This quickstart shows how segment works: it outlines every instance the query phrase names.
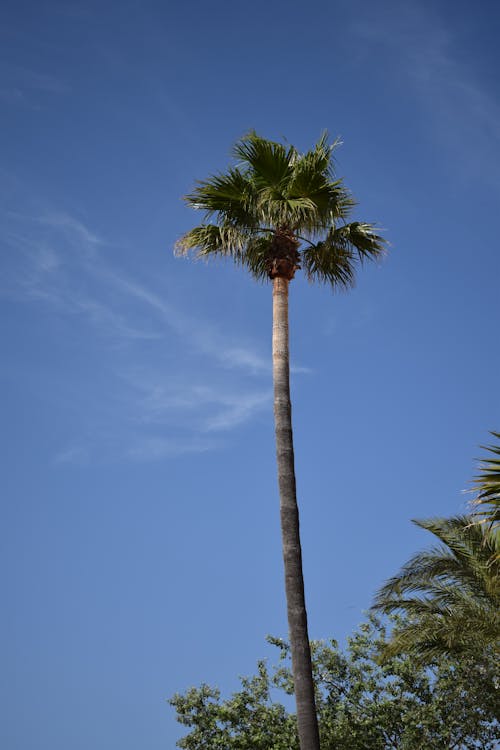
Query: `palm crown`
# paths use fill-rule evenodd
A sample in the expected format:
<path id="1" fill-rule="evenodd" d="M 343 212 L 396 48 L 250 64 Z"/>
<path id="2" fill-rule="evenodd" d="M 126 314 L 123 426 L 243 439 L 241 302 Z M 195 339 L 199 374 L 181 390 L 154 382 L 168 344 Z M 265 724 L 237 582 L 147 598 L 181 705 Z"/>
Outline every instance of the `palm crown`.
<path id="1" fill-rule="evenodd" d="M 237 160 L 236 165 L 199 183 L 186 198 L 188 205 L 205 212 L 205 222 L 186 233 L 178 242 L 176 248 L 180 255 L 196 249 L 199 258 L 214 255 L 229 256 L 246 267 L 258 279 L 281 277 L 291 279 L 298 268 L 303 268 L 309 280 L 329 283 L 334 286 L 349 287 L 354 283 L 356 265 L 366 259 L 378 257 L 383 251 L 385 243 L 371 224 L 359 222 L 346 223 L 355 202 L 341 180 L 335 177 L 332 154 L 338 143 L 329 144 L 325 133 L 314 148 L 302 154 L 293 147 L 261 138 L 253 130 L 234 146 L 233 153 Z"/>

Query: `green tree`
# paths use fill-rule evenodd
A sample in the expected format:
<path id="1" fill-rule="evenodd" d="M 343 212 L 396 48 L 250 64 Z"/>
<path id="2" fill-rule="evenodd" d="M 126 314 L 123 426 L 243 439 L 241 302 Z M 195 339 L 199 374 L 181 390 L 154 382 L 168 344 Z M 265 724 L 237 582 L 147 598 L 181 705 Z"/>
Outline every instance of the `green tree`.
<path id="1" fill-rule="evenodd" d="M 499 536 L 484 525 L 475 524 L 472 516 L 459 516 L 447 519 L 439 518 L 413 522 L 431 532 L 442 544 L 417 554 L 406 563 L 398 574 L 386 582 L 376 595 L 374 608 L 386 613 L 403 612 L 409 617 L 403 626 L 396 628 L 386 653 L 411 652 L 423 658 L 431 658 L 443 653 L 465 652 L 474 653 L 488 647 L 498 650 L 500 639 L 500 563 L 498 555 Z"/>
<path id="2" fill-rule="evenodd" d="M 186 199 L 189 206 L 205 213 L 205 222 L 186 233 L 177 244 L 178 253 L 184 254 L 196 249 L 198 257 L 227 256 L 246 268 L 257 280 L 271 279 L 273 287 L 273 332 L 272 341 L 275 425 L 281 522 L 287 608 L 301 750 L 319 750 L 319 744 L 305 602 L 294 463 L 289 375 L 288 286 L 298 268 L 303 268 L 307 278 L 343 288 L 353 285 L 357 265 L 364 260 L 378 257 L 383 249 L 383 241 L 368 223 L 346 222 L 354 203 L 342 180 L 335 178 L 332 155 L 336 143 L 329 145 L 324 135 L 310 151 L 301 154 L 293 147 L 266 140 L 251 132 L 234 146 L 234 155 L 239 162 L 224 173 L 217 174 L 199 183 Z"/>
<path id="3" fill-rule="evenodd" d="M 322 749 L 327 750 L 468 750 L 472 748 L 491 750 L 498 747 L 500 707 L 500 675 L 498 665 L 490 651 L 486 650 L 479 659 L 466 655 L 437 657 L 430 667 L 424 667 L 407 654 L 400 654 L 380 662 L 389 636 L 379 619 L 373 616 L 349 639 L 346 651 L 341 651 L 335 641 L 312 642 L 312 661 Z M 177 719 L 189 731 L 177 744 L 184 750 L 298 750 L 299 745 L 294 715 L 285 708 L 293 691 L 293 681 L 289 663 L 290 650 L 287 644 L 278 639 L 269 639 L 280 651 L 279 666 L 271 668 L 262 660 L 254 677 L 241 679 L 241 689 L 225 700 L 219 690 L 205 685 L 174 696 L 171 702 L 177 712 Z"/>

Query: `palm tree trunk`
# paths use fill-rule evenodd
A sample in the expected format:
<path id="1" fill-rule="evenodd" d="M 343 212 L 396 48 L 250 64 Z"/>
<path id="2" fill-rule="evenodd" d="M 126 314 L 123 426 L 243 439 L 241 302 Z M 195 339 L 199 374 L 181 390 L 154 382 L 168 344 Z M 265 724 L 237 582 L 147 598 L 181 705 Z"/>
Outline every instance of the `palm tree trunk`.
<path id="1" fill-rule="evenodd" d="M 302 559 L 299 528 L 299 517 L 296 494 L 289 375 L 288 293 L 289 279 L 277 276 L 273 281 L 273 338 L 272 342 L 275 426 L 281 523 L 288 620 L 296 703 L 300 750 L 319 750 L 319 735 L 312 674 L 311 655 L 308 635 L 302 566 Z"/>

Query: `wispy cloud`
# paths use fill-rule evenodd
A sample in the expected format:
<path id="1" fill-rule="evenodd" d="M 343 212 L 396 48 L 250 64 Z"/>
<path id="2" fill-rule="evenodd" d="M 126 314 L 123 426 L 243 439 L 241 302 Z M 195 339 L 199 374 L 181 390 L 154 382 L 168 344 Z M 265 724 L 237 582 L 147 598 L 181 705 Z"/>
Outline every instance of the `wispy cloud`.
<path id="1" fill-rule="evenodd" d="M 134 443 L 127 451 L 127 457 L 133 460 L 140 461 L 153 461 L 166 458 L 178 457 L 186 454 L 203 453 L 213 450 L 217 444 L 207 439 L 202 439 L 194 437 L 189 439 L 169 439 L 148 437 L 141 439 L 137 439 Z"/>
<path id="2" fill-rule="evenodd" d="M 271 392 L 268 390 L 262 392 L 237 394 L 236 395 L 220 394 L 218 399 L 215 403 L 219 404 L 222 408 L 218 413 L 206 419 L 205 424 L 205 429 L 210 432 L 212 431 L 229 430 L 247 421 L 254 416 L 255 413 L 265 408 L 269 408 L 271 404 Z"/>
<path id="3" fill-rule="evenodd" d="M 188 424 L 197 433 L 224 431 L 232 429 L 251 419 L 254 415 L 271 405 L 271 388 L 250 389 L 239 384 L 229 384 L 225 381 L 208 383 L 200 381 L 195 375 L 187 382 L 179 378 L 167 377 L 157 371 L 148 371 L 135 369 L 122 373 L 122 378 L 136 394 L 134 399 L 137 404 L 137 419 L 141 422 L 147 422 L 155 424 L 171 424 L 180 419 L 185 428 Z"/>
<path id="4" fill-rule="evenodd" d="M 97 247 L 110 244 L 103 238 L 92 231 L 80 220 L 63 211 L 55 211 L 51 210 L 36 214 L 30 214 L 8 209 L 5 213 L 5 220 L 11 225 L 5 236 L 10 238 L 12 244 L 17 244 L 21 241 L 25 245 L 35 250 L 49 241 L 61 248 L 63 252 L 74 251 L 76 261 L 80 255 L 81 262 L 95 257 Z"/>
<path id="5" fill-rule="evenodd" d="M 227 336 L 205 321 L 195 319 L 171 305 L 158 295 L 142 285 L 128 279 L 119 273 L 101 268 L 96 271 L 111 284 L 117 287 L 126 294 L 135 297 L 158 313 L 171 330 L 180 336 L 199 352 L 210 356 L 224 366 L 229 368 L 240 369 L 250 375 L 269 375 L 271 371 L 271 356 L 265 357 L 250 347 L 234 344 L 227 340 Z M 310 374 L 312 369 L 299 365 L 291 364 L 291 372 L 295 374 Z"/>
<path id="6" fill-rule="evenodd" d="M 252 347 L 233 340 L 215 324 L 187 313 L 171 301 L 165 291 L 131 278 L 124 270 L 110 263 L 109 243 L 81 220 L 59 210 L 35 213 L 10 212 L 5 218 L 4 246 L 11 249 L 9 294 L 49 306 L 60 315 L 78 317 L 113 344 L 115 355 L 107 360 L 107 371 L 99 376 L 107 378 L 106 410 L 94 415 L 86 410 L 79 434 L 72 435 L 54 458 L 56 465 L 80 464 L 102 459 L 107 454 L 111 460 L 150 460 L 216 449 L 222 443 L 214 438 L 248 423 L 271 406 L 270 360 Z M 176 351 L 175 368 L 166 353 Z M 296 367 L 294 372 L 308 372 L 307 368 Z"/>
<path id="7" fill-rule="evenodd" d="M 38 108 L 42 100 L 48 96 L 58 96 L 68 94 L 71 90 L 70 86 L 60 77 L 46 72 L 37 71 L 4 62 L 0 64 L 0 98 L 10 103 Z"/>
<path id="8" fill-rule="evenodd" d="M 200 437 L 195 435 L 168 437 L 145 435 L 133 432 L 120 436 L 106 432 L 99 434 L 94 432 L 92 440 L 80 437 L 76 443 L 71 443 L 53 456 L 53 464 L 60 467 L 69 466 L 85 466 L 113 462 L 131 461 L 136 462 L 150 462 L 164 459 L 175 458 L 185 455 L 209 452 L 219 447 L 220 443 L 208 437 Z"/>
<path id="9" fill-rule="evenodd" d="M 475 68 L 473 58 L 465 58 L 463 41 L 454 33 L 452 19 L 439 16 L 439 10 L 430 5 L 388 0 L 370 8 L 363 4 L 363 12 L 357 13 L 351 29 L 363 41 L 359 48 L 364 50 L 366 55 L 371 57 L 380 47 L 392 53 L 397 63 L 393 68 L 395 75 L 404 76 L 419 99 L 422 108 L 436 135 L 447 149 L 451 148 L 460 153 L 460 159 L 455 161 L 455 168 L 488 175 L 498 186 L 498 158 L 500 142 L 500 105 L 496 92 L 488 89 Z"/>
<path id="10" fill-rule="evenodd" d="M 88 448 L 83 445 L 70 445 L 55 455 L 53 461 L 57 465 L 63 465 L 86 464 L 89 459 L 89 453 Z"/>
<path id="11" fill-rule="evenodd" d="M 125 277 L 119 272 L 101 267 L 96 270 L 99 275 L 124 293 L 135 298 L 155 311 L 169 328 L 199 352 L 210 356 L 226 367 L 243 369 L 247 374 L 265 374 L 271 371 L 270 360 L 263 357 L 252 348 L 232 344 L 227 342 L 227 336 L 223 334 L 212 325 L 188 315 L 169 303 L 158 294 L 140 284 Z"/>
<path id="12" fill-rule="evenodd" d="M 119 380 L 115 378 L 112 392 L 107 397 L 106 412 L 95 416 L 86 412 L 79 434 L 71 437 L 68 442 L 53 458 L 56 465 L 78 465 L 122 460 L 149 461 L 214 450 L 224 445 L 222 438 L 228 433 L 255 418 L 257 414 L 266 410 L 271 411 L 271 389 L 250 390 L 225 383 L 206 385 L 194 382 L 177 382 L 162 377 L 158 370 L 151 369 L 147 372 L 128 374 L 121 386 Z"/>
<path id="13" fill-rule="evenodd" d="M 230 367 L 239 367 L 248 368 L 249 372 L 256 373 L 262 372 L 266 373 L 270 371 L 270 361 L 260 356 L 251 350 L 238 347 L 229 347 L 220 349 L 216 346 L 214 348 L 214 341 L 210 342 L 212 350 L 219 351 L 219 358 L 222 363 Z"/>
<path id="14" fill-rule="evenodd" d="M 118 344 L 129 340 L 162 338 L 162 331 L 145 325 L 142 321 L 128 314 L 124 304 L 113 305 L 107 298 L 106 291 L 90 283 L 81 283 L 89 274 L 88 270 L 95 262 L 94 248 L 103 241 L 88 230 L 82 223 L 61 214 L 29 221 L 31 225 L 46 226 L 57 229 L 56 234 L 44 235 L 25 227 L 22 231 L 17 227 L 4 232 L 3 242 L 15 253 L 16 261 L 10 264 L 4 276 L 8 283 L 0 291 L 5 296 L 15 296 L 48 304 L 60 313 L 84 318 L 103 336 Z M 25 221 L 22 217 L 16 216 L 17 223 Z"/>
<path id="15" fill-rule="evenodd" d="M 126 316 L 115 311 L 102 302 L 87 296 L 80 294 L 65 301 L 66 309 L 84 315 L 99 331 L 105 331 L 108 336 L 110 335 L 121 341 L 145 340 L 163 339 L 162 331 L 146 330 L 136 325 Z"/>
<path id="16" fill-rule="evenodd" d="M 111 244 L 79 220 L 62 211 L 49 211 L 42 214 L 33 216 L 12 212 L 7 215 L 15 224 L 15 229 L 6 229 L 5 240 L 15 252 L 21 251 L 26 261 L 23 267 L 18 269 L 17 287 L 26 295 L 52 304 L 67 313 L 78 313 L 84 316 L 104 334 L 124 339 L 159 338 L 165 326 L 195 352 L 206 355 L 226 368 L 238 370 L 251 376 L 271 374 L 271 355 L 264 356 L 250 345 L 234 341 L 211 322 L 194 317 L 168 301 L 168 296 L 128 277 L 125 272 L 107 264 L 99 254 L 99 249 Z M 153 330 L 144 329 L 138 320 L 147 317 L 151 322 L 151 312 L 155 313 L 156 325 Z M 290 370 L 295 374 L 311 373 L 309 368 L 293 363 Z M 92 289 L 92 293 L 83 291 L 81 278 L 89 280 L 85 287 Z M 131 311 L 130 300 L 136 300 L 140 310 Z M 96 286 L 98 282 L 100 296 L 96 297 Z M 73 280 L 77 274 L 79 279 L 78 287 Z M 111 289 L 114 293 L 113 301 L 109 298 Z"/>
<path id="17" fill-rule="evenodd" d="M 93 246 L 106 244 L 105 240 L 92 231 L 81 221 L 65 212 L 50 212 L 44 215 L 35 217 L 31 217 L 31 220 L 55 229 L 64 231 L 69 238 L 77 243 L 80 249 L 83 242 L 85 249 Z"/>

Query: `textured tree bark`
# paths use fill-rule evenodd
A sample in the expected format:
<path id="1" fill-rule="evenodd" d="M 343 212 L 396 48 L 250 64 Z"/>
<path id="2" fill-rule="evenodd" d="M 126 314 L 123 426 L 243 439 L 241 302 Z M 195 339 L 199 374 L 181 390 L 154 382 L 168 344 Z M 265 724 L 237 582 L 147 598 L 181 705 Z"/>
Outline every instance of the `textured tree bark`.
<path id="1" fill-rule="evenodd" d="M 277 276 L 273 281 L 273 337 L 272 341 L 275 427 L 282 538 L 288 620 L 297 713 L 297 720 L 300 746 L 300 750 L 320 750 L 319 735 L 312 674 L 311 656 L 308 634 L 302 566 L 302 559 L 299 528 L 299 517 L 296 494 L 289 374 L 288 293 L 289 279 Z"/>

